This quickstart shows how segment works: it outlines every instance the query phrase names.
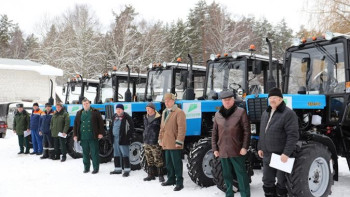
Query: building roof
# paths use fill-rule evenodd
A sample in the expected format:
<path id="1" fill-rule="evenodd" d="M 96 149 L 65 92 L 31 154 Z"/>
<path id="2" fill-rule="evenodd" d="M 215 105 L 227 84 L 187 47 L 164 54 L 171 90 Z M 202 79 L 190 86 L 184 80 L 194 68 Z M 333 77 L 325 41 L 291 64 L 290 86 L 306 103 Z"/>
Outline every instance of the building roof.
<path id="1" fill-rule="evenodd" d="M 63 70 L 61 69 L 59 69 L 49 65 L 44 65 L 28 60 L 18 59 L 14 59 L 0 58 L 0 69 L 5 70 L 16 70 L 29 71 L 33 71 L 39 73 L 40 75 L 57 76 L 63 76 Z"/>

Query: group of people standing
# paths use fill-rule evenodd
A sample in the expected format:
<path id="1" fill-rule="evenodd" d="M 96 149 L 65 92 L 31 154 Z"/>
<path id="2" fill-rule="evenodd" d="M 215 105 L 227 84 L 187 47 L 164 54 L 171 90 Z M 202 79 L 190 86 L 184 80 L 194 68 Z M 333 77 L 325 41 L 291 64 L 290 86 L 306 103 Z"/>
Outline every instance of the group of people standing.
<path id="1" fill-rule="evenodd" d="M 15 114 L 13 126 L 13 131 L 17 134 L 19 143 L 20 151 L 18 154 L 43 155 L 39 158 L 44 159 L 49 158 L 53 160 L 60 160 L 60 158 L 63 163 L 66 159 L 66 137 L 69 127 L 70 121 L 68 113 L 64 111 L 63 107 L 61 103 L 57 103 L 55 113 L 52 109 L 52 105 L 48 103 L 45 104 L 45 111 L 40 110 L 38 103 L 34 103 L 32 113 L 30 114 L 23 108 L 23 104 L 17 104 L 17 113 Z M 29 138 L 31 136 L 33 148 L 33 152 L 30 153 Z M 24 152 L 24 145 L 27 148 Z M 62 137 L 58 137 L 60 132 Z M 62 158 L 59 156 L 62 155 Z"/>
<path id="2" fill-rule="evenodd" d="M 182 153 L 186 132 L 186 115 L 175 103 L 175 94 L 167 93 L 163 97 L 166 108 L 161 116 L 153 103 L 148 103 L 146 107 L 147 114 L 143 117 L 144 127 L 143 138 L 145 155 L 147 162 L 147 176 L 142 180 L 147 181 L 155 180 L 157 175 L 162 186 L 176 185 L 173 191 L 179 191 L 183 189 L 183 172 Z M 240 192 L 242 197 L 250 196 L 249 179 L 245 165 L 247 152 L 249 147 L 251 134 L 249 120 L 245 110 L 236 105 L 233 91 L 224 91 L 220 93 L 222 105 L 213 120 L 212 145 L 214 156 L 219 157 L 222 165 L 224 182 L 227 188 L 226 197 L 235 196 L 232 189 L 233 181 L 233 175 L 236 174 Z M 258 147 L 258 155 L 263 159 L 263 187 L 266 197 L 287 196 L 286 181 L 284 173 L 269 166 L 272 153 L 281 154 L 281 162 L 287 162 L 293 151 L 299 136 L 297 115 L 287 107 L 283 100 L 283 96 L 280 89 L 274 88 L 269 91 L 268 98 L 270 106 L 262 114 Z M 20 150 L 18 154 L 29 153 L 28 139 L 24 135 L 24 131 L 31 131 L 34 151 L 30 154 L 41 155 L 44 150 L 43 158 L 59 159 L 62 153 L 61 162 L 66 161 L 66 151 L 65 140 L 69 126 L 69 114 L 62 109 L 62 104 L 57 104 L 55 113 L 49 104 L 44 105 L 46 109 L 43 113 L 35 102 L 33 108 L 34 112 L 30 115 L 23 109 L 23 105 L 19 104 L 17 113 L 14 120 L 14 131 L 18 136 Z M 92 160 L 93 174 L 99 173 L 99 153 L 98 140 L 105 135 L 103 119 L 99 111 L 91 107 L 89 99 L 83 99 L 83 109 L 78 111 L 74 122 L 73 135 L 76 142 L 80 141 L 83 151 L 84 174 L 90 171 L 90 159 Z M 113 144 L 114 154 L 114 170 L 110 172 L 111 175 L 120 174 L 127 178 L 130 174 L 129 146 L 134 133 L 134 124 L 131 116 L 125 112 L 123 104 L 117 104 L 115 113 L 108 134 L 109 138 Z M 164 164 L 167 171 L 167 180 L 164 179 Z M 23 143 L 27 148 L 24 153 Z"/>
<path id="3" fill-rule="evenodd" d="M 279 154 L 282 162 L 286 163 L 294 150 L 299 137 L 298 124 L 298 120 L 294 111 L 287 107 L 283 100 L 283 96 L 281 90 L 277 88 L 273 88 L 269 90 L 268 96 L 269 106 L 263 113 L 261 117 L 258 147 L 258 155 L 262 158 L 263 164 L 263 189 L 266 197 L 287 197 L 288 193 L 286 186 L 286 180 L 285 173 L 269 166 L 272 153 Z M 232 189 L 233 181 L 233 174 L 236 174 L 240 193 L 242 197 L 250 197 L 250 191 L 249 180 L 245 165 L 247 150 L 249 146 L 251 133 L 249 120 L 244 109 L 238 107 L 235 103 L 234 94 L 230 91 L 225 91 L 220 93 L 220 98 L 223 104 L 220 109 L 215 115 L 212 136 L 212 147 L 215 157 L 219 157 L 222 165 L 224 182 L 227 187 L 226 196 L 228 197 L 235 196 Z"/>

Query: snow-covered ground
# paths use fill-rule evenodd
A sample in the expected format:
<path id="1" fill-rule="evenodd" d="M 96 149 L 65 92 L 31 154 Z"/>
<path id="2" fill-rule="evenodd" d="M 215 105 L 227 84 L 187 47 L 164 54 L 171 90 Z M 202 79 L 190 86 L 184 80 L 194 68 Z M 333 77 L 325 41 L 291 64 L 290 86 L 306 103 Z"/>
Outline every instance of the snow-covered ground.
<path id="1" fill-rule="evenodd" d="M 67 197 L 72 196 L 76 197 L 125 196 L 160 197 L 173 197 L 177 196 L 186 197 L 193 197 L 197 196 L 206 197 L 211 197 L 224 196 L 224 193 L 219 190 L 214 186 L 207 188 L 201 188 L 191 181 L 187 173 L 186 162 L 184 160 L 184 190 L 175 193 L 172 186 L 168 187 L 161 186 L 158 180 L 154 181 L 146 182 L 142 180 L 147 174 L 142 170 L 132 171 L 130 177 L 125 178 L 120 175 L 110 175 L 109 173 L 113 168 L 112 162 L 100 165 L 100 172 L 96 175 L 83 173 L 83 164 L 81 159 L 73 159 L 68 156 L 66 162 L 55 161 L 46 159 L 41 161 L 39 156 L 27 155 L 17 155 L 18 150 L 19 152 L 17 137 L 11 130 L 7 130 L 7 135 L 5 139 L 0 138 L 0 197 L 15 197 L 23 195 L 27 197 L 41 197 L 45 196 L 54 197 Z M 337 197 L 350 196 L 350 173 L 345 158 L 340 158 L 340 175 L 339 180 L 332 188 L 333 192 L 332 196 Z M 261 179 L 262 175 L 261 171 L 256 170 L 251 185 L 251 189 L 252 197 L 263 197 L 262 184 Z"/>

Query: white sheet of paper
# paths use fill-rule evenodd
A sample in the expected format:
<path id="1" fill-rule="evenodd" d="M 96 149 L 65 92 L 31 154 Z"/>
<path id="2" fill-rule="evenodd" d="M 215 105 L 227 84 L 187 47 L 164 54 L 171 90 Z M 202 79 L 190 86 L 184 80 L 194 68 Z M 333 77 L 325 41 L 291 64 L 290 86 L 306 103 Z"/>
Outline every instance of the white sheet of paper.
<path id="1" fill-rule="evenodd" d="M 59 132 L 58 135 L 59 137 L 66 138 L 67 136 L 68 135 L 65 136 L 64 137 L 62 132 Z"/>
<path id="2" fill-rule="evenodd" d="M 289 173 L 293 172 L 292 171 L 295 159 L 296 158 L 289 158 L 287 162 L 285 163 L 284 164 L 281 160 L 281 156 L 277 154 L 272 153 L 270 164 L 270 167 L 283 171 Z"/>
<path id="3" fill-rule="evenodd" d="M 24 137 L 28 137 L 26 136 L 31 135 L 31 131 L 29 131 L 25 130 L 24 133 Z"/>
<path id="4" fill-rule="evenodd" d="M 74 142 L 74 148 L 76 152 L 82 153 L 82 148 L 79 142 L 75 141 Z"/>

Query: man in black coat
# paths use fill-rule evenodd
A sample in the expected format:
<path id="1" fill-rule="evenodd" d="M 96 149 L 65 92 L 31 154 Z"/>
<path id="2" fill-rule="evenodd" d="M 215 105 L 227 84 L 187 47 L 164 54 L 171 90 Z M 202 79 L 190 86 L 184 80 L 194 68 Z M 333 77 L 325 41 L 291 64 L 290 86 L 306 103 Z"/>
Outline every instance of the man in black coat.
<path id="1" fill-rule="evenodd" d="M 129 146 L 131 142 L 134 131 L 134 124 L 132 118 L 128 113 L 124 112 L 124 108 L 123 104 L 116 104 L 116 114 L 112 118 L 112 123 L 110 127 L 109 134 L 110 140 L 112 141 L 114 150 L 114 161 L 115 169 L 109 173 L 112 174 L 122 174 L 122 167 L 121 162 L 123 162 L 123 166 L 124 170 L 123 177 L 128 177 L 131 170 L 129 156 Z"/>
<path id="2" fill-rule="evenodd" d="M 163 165 L 164 165 L 162 153 L 162 148 L 159 146 L 158 141 L 161 119 L 161 115 L 157 112 L 153 103 L 148 103 L 146 107 L 147 114 L 144 117 L 144 127 L 143 138 L 145 154 L 148 166 L 148 176 L 142 180 L 146 181 L 155 180 L 155 176 L 158 171 L 159 182 L 164 182 L 163 171 Z"/>
<path id="3" fill-rule="evenodd" d="M 269 92 L 268 97 L 270 105 L 267 110 L 263 112 L 261 119 L 260 132 L 260 136 L 258 146 L 258 153 L 261 158 L 263 158 L 263 187 L 266 197 L 283 196 L 287 196 L 285 173 L 269 166 L 272 153 L 281 155 L 281 161 L 285 163 L 293 152 L 299 138 L 298 123 L 298 119 L 294 111 L 287 107 L 283 100 L 283 96 L 280 89 L 276 88 L 272 88 Z M 277 186 L 275 184 L 277 176 Z"/>

